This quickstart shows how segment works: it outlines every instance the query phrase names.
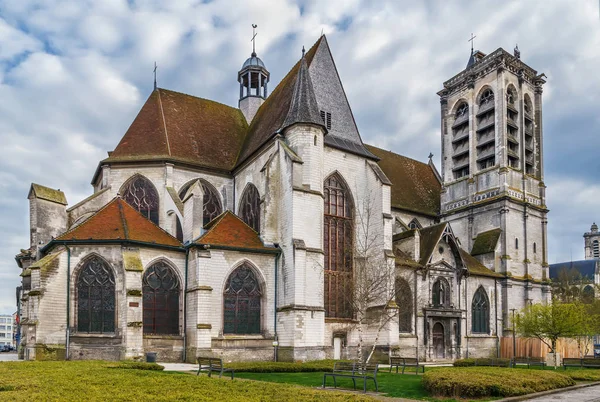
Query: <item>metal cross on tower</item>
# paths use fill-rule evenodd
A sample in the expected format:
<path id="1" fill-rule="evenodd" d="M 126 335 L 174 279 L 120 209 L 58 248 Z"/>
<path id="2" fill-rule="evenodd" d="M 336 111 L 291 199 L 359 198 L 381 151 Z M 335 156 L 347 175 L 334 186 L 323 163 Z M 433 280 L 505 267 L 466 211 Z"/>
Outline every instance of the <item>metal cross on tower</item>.
<path id="1" fill-rule="evenodd" d="M 257 27 L 257 25 L 256 24 L 252 24 L 253 31 L 253 35 L 251 41 L 253 44 L 253 51 L 252 55 L 254 56 L 256 55 L 255 48 L 255 38 L 257 34 L 255 31 L 255 30 Z"/>
<path id="2" fill-rule="evenodd" d="M 474 39 L 477 37 L 473 35 L 473 34 L 472 32 L 471 37 L 468 41 L 472 42 L 471 43 L 471 53 L 473 53 L 473 45 Z"/>
<path id="3" fill-rule="evenodd" d="M 154 71 L 153 69 L 154 75 L 154 88 L 156 91 L 157 87 L 157 77 L 156 79 L 157 75 L 156 73 L 157 69 L 157 64 L 155 61 L 154 66 Z"/>

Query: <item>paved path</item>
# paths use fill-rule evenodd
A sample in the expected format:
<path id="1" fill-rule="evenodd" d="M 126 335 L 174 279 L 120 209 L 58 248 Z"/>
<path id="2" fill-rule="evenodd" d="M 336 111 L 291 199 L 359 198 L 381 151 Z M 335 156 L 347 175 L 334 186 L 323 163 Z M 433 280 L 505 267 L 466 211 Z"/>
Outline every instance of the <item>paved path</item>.
<path id="1" fill-rule="evenodd" d="M 600 384 L 595 386 L 580 388 L 580 389 L 553 394 L 536 398 L 528 399 L 528 401 L 545 402 L 570 401 L 568 402 L 600 402 Z"/>
<path id="2" fill-rule="evenodd" d="M 157 363 L 163 366 L 164 366 L 164 371 L 178 371 L 182 372 L 193 371 L 197 371 L 199 365 L 195 364 L 183 363 L 167 363 L 159 362 Z"/>
<path id="3" fill-rule="evenodd" d="M 17 353 L 11 353 L 3 352 L 1 353 L 0 354 L 0 362 L 5 361 L 19 361 Z"/>

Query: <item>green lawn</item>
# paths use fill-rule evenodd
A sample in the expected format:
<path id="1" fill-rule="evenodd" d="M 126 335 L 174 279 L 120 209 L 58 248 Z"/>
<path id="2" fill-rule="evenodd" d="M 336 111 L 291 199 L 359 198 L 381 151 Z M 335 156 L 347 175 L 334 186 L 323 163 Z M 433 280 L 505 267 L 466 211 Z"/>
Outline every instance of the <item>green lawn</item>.
<path id="1" fill-rule="evenodd" d="M 117 368 L 122 364 L 111 362 L 87 361 L 53 362 L 0 362 L 0 401 L 154 401 L 331 401 L 373 401 L 371 397 L 345 393 L 322 391 L 293 385 L 275 384 L 263 382 L 209 378 L 205 375 L 197 376 L 183 373 Z"/>
<path id="2" fill-rule="evenodd" d="M 377 375 L 379 386 L 379 391 L 391 397 L 399 397 L 413 399 L 430 399 L 421 384 L 421 375 L 407 374 L 390 374 L 386 372 L 382 372 Z M 270 382 L 295 384 L 313 388 L 322 386 L 323 372 L 309 372 L 307 373 L 236 373 L 236 377 Z M 353 389 L 353 384 L 351 379 L 347 378 L 339 378 L 337 382 L 338 387 L 345 389 Z M 367 391 L 375 391 L 373 380 L 369 380 L 367 383 Z M 328 377 L 326 387 L 333 387 L 333 379 Z M 362 382 L 357 379 L 357 389 L 362 390 Z"/>

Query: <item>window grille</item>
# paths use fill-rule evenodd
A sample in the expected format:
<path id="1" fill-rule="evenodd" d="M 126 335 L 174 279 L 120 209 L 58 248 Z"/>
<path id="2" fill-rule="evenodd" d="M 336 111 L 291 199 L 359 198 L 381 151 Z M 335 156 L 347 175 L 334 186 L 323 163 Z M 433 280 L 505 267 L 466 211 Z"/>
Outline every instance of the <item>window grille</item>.
<path id="1" fill-rule="evenodd" d="M 241 219 L 258 233 L 260 233 L 260 197 L 257 188 L 251 182 L 246 188 L 242 196 L 240 203 L 240 215 Z"/>
<path id="2" fill-rule="evenodd" d="M 412 292 L 408 283 L 404 278 L 396 278 L 395 285 L 395 301 L 399 308 L 398 318 L 399 322 L 399 332 L 404 333 L 408 333 L 412 332 L 412 324 L 413 302 Z"/>
<path id="3" fill-rule="evenodd" d="M 489 333 L 489 302 L 488 297 L 485 291 L 482 287 L 478 287 L 480 288 L 475 292 L 472 303 L 472 333 Z"/>
<path id="4" fill-rule="evenodd" d="M 247 264 L 243 264 L 232 273 L 227 280 L 224 293 L 224 334 L 259 334 L 261 331 L 261 301 L 262 293 L 257 278 L 251 267 Z"/>
<path id="5" fill-rule="evenodd" d="M 86 261 L 77 278 L 77 328 L 78 332 L 91 333 L 113 333 L 115 330 L 115 281 L 112 271 L 105 262 L 98 257 L 93 257 Z"/>
<path id="6" fill-rule="evenodd" d="M 153 184 L 146 178 L 138 175 L 137 175 L 131 179 L 123 192 L 123 199 L 137 210 L 148 219 L 158 225 L 159 221 L 159 217 L 158 213 L 159 209 L 159 196 Z"/>
<path id="7" fill-rule="evenodd" d="M 171 267 L 164 262 L 160 261 L 149 267 L 144 273 L 142 284 L 143 304 L 143 329 L 145 334 L 179 334 L 179 319 L 180 291 L 179 280 Z"/>

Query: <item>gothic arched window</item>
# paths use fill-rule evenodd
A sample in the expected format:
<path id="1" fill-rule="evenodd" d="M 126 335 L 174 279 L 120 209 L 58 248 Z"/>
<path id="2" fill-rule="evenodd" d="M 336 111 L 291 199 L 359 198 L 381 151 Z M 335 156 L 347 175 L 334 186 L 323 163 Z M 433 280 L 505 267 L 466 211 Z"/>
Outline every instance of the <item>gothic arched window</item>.
<path id="1" fill-rule="evenodd" d="M 158 225 L 159 221 L 158 213 L 159 209 L 159 198 L 157 190 L 151 182 L 146 178 L 140 175 L 136 175 L 126 185 L 122 193 L 122 197 L 125 201 L 136 209 L 148 219 Z"/>
<path id="2" fill-rule="evenodd" d="M 247 185 L 240 202 L 239 214 L 241 219 L 258 233 L 260 233 L 260 196 L 256 187 L 251 183 Z"/>
<path id="3" fill-rule="evenodd" d="M 450 304 L 450 287 L 448 282 L 445 278 L 441 277 L 436 280 L 433 286 L 432 291 L 432 304 L 435 306 L 439 306 L 448 307 Z"/>
<path id="4" fill-rule="evenodd" d="M 595 291 L 593 286 L 591 285 L 587 285 L 583 288 L 582 295 L 582 301 L 587 304 L 589 304 L 593 302 L 595 297 Z"/>
<path id="5" fill-rule="evenodd" d="M 468 108 L 469 110 L 468 104 L 464 103 L 462 105 L 457 108 L 455 116 L 456 120 L 467 115 L 468 115 Z"/>
<path id="6" fill-rule="evenodd" d="M 224 328 L 223 330 L 225 334 L 259 334 L 261 331 L 261 300 L 262 294 L 259 283 L 253 270 L 248 264 L 243 264 L 232 273 L 227 280 L 224 292 Z"/>
<path id="7" fill-rule="evenodd" d="M 408 225 L 410 229 L 422 229 L 422 225 L 420 223 L 417 218 L 413 218 L 409 224 Z"/>
<path id="8" fill-rule="evenodd" d="M 326 317 L 335 318 L 352 318 L 353 314 L 351 306 L 352 298 L 353 254 L 353 205 L 349 189 L 339 175 L 335 174 L 330 176 L 325 180 L 324 187 L 324 252 L 325 270 L 324 274 L 325 308 Z"/>
<path id="9" fill-rule="evenodd" d="M 183 242 L 183 229 L 181 223 L 181 221 L 177 215 L 176 217 L 176 238 L 181 242 Z"/>
<path id="10" fill-rule="evenodd" d="M 115 281 L 113 273 L 108 264 L 98 257 L 94 256 L 86 261 L 78 275 L 76 284 L 77 294 L 77 331 L 84 333 L 111 333 L 115 332 Z"/>
<path id="11" fill-rule="evenodd" d="M 413 306 L 412 293 L 408 282 L 402 278 L 396 278 L 395 285 L 395 301 L 399 308 L 399 332 L 404 333 L 408 333 L 412 332 L 412 320 Z"/>
<path id="12" fill-rule="evenodd" d="M 516 94 L 515 90 L 511 87 L 510 86 L 507 90 L 506 98 L 509 105 L 514 105 L 516 101 Z"/>
<path id="13" fill-rule="evenodd" d="M 202 187 L 203 197 L 203 226 L 205 226 L 216 217 L 221 214 L 223 210 L 218 192 L 210 183 L 202 179 L 198 179 Z M 179 192 L 179 196 L 182 201 L 185 198 L 186 194 L 189 189 L 195 182 L 191 182 L 184 186 Z"/>
<path id="14" fill-rule="evenodd" d="M 179 310 L 180 290 L 179 281 L 175 273 L 171 267 L 164 262 L 160 261 L 150 266 L 144 273 L 142 283 L 143 305 L 143 330 L 145 334 L 179 334 Z"/>
<path id="15" fill-rule="evenodd" d="M 483 287 L 479 287 L 475 293 L 472 302 L 472 318 L 471 322 L 472 328 L 472 333 L 489 333 L 489 320 L 490 310 L 488 297 Z"/>
<path id="16" fill-rule="evenodd" d="M 525 95 L 524 102 L 524 110 L 526 114 L 531 115 L 532 115 L 533 111 L 533 109 L 531 101 L 528 95 Z"/>
<path id="17" fill-rule="evenodd" d="M 480 108 L 494 103 L 494 94 L 491 89 L 486 89 L 483 93 L 480 98 Z"/>

